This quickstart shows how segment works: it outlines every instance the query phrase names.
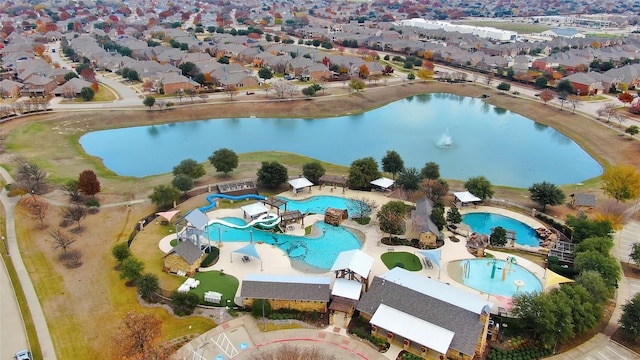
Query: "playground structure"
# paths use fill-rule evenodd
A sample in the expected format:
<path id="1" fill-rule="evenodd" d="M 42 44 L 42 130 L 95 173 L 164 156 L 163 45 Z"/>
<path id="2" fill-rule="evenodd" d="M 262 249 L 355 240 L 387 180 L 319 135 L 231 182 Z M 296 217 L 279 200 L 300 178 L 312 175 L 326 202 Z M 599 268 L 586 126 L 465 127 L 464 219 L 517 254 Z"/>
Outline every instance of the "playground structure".
<path id="1" fill-rule="evenodd" d="M 498 267 L 498 263 L 502 261 L 494 258 L 487 262 L 487 266 L 492 266 L 490 278 L 493 279 L 495 278 L 496 270 L 502 270 L 501 280 L 505 281 L 508 273 L 516 271 L 512 269 L 512 265 L 517 264 L 516 258 L 512 256 L 508 256 L 505 261 L 507 265 L 502 267 Z M 469 259 L 463 263 L 463 276 L 469 279 L 470 273 Z"/>

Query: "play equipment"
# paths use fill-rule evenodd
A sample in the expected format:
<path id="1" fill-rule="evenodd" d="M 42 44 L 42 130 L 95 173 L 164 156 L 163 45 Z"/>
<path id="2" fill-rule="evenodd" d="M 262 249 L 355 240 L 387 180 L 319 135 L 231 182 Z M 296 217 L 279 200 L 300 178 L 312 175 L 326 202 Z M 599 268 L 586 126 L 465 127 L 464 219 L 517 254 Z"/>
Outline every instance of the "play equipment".
<path id="1" fill-rule="evenodd" d="M 206 199 L 210 204 L 198 209 L 203 212 L 210 210 L 216 206 L 215 199 L 220 199 L 235 200 L 233 201 L 240 200 L 252 199 L 259 200 L 265 200 L 266 197 L 259 195 L 255 194 L 251 194 L 235 196 L 222 194 L 210 194 Z"/>
<path id="2" fill-rule="evenodd" d="M 220 219 L 213 219 L 208 222 L 208 225 L 216 224 L 220 224 L 229 227 L 239 229 L 244 229 L 252 227 L 256 225 L 265 229 L 271 229 L 275 227 L 280 223 L 281 219 L 277 214 L 268 213 L 259 216 L 255 219 L 244 225 L 239 225 Z"/>

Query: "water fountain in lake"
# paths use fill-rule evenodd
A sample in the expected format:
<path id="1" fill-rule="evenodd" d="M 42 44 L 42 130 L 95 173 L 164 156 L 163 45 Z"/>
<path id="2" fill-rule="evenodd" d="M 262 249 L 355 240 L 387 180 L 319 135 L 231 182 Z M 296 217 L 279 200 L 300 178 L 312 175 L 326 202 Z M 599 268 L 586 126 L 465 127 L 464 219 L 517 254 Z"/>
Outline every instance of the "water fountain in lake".
<path id="1" fill-rule="evenodd" d="M 443 148 L 448 148 L 452 146 L 453 144 L 452 138 L 449 134 L 449 129 L 447 128 L 440 138 L 437 143 L 437 146 Z"/>

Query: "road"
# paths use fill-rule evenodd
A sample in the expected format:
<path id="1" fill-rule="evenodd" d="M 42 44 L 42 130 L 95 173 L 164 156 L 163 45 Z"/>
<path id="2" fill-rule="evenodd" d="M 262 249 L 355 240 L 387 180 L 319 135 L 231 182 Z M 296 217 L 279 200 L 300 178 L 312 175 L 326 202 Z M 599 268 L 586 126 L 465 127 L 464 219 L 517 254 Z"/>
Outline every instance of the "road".
<path id="1" fill-rule="evenodd" d="M 2 323 L 0 327 L 0 359 L 11 359 L 17 351 L 29 348 L 26 332 L 16 298 L 8 275 L 6 269 L 4 261 L 2 259 L 2 269 L 0 269 L 0 319 L 2 319 Z"/>

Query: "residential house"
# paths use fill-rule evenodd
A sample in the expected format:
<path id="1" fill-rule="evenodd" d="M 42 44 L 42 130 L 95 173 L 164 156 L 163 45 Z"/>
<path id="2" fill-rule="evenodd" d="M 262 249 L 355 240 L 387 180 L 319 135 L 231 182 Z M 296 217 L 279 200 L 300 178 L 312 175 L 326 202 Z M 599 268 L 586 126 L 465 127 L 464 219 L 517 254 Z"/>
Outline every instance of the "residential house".
<path id="1" fill-rule="evenodd" d="M 249 274 L 242 282 L 240 292 L 240 296 L 245 307 L 251 307 L 256 299 L 263 299 L 269 302 L 273 310 L 284 309 L 293 309 L 303 311 L 316 311 L 321 313 L 325 313 L 331 296 L 330 284 L 331 282 L 330 278 L 320 277 L 289 276 L 254 274 Z"/>
<path id="2" fill-rule="evenodd" d="M 602 94 L 605 89 L 601 81 L 597 80 L 590 76 L 590 73 L 576 73 L 563 78 L 562 80 L 566 80 L 570 81 L 573 86 L 575 93 L 579 95 L 597 95 Z"/>
<path id="3" fill-rule="evenodd" d="M 23 96 L 40 97 L 44 97 L 50 94 L 58 85 L 56 81 L 50 78 L 45 77 L 37 75 L 32 75 L 27 79 L 23 81 L 24 85 L 20 92 Z"/>
<path id="4" fill-rule="evenodd" d="M 175 72 L 170 72 L 166 73 L 162 73 L 157 75 L 156 84 L 158 84 L 156 87 L 162 90 L 164 94 L 175 94 L 181 92 L 183 93 L 191 90 L 195 90 L 199 85 L 199 84 L 191 80 L 185 76 Z"/>
<path id="5" fill-rule="evenodd" d="M 163 271 L 173 273 L 184 273 L 189 277 L 194 275 L 204 259 L 204 254 L 198 246 L 192 242 L 187 240 L 188 241 L 182 241 L 177 245 L 163 257 L 164 267 Z"/>
<path id="6" fill-rule="evenodd" d="M 620 82 L 618 83 L 627 84 L 630 89 L 636 89 L 640 88 L 640 64 L 629 64 L 631 65 L 626 65 L 619 68 L 611 69 L 605 72 L 604 75 L 617 78 Z"/>
<path id="7" fill-rule="evenodd" d="M 243 72 L 236 72 L 234 73 L 226 73 L 221 77 L 216 77 L 218 81 L 221 86 L 235 85 L 237 89 L 238 88 L 251 87 L 255 87 L 260 85 L 258 79 L 251 75 L 247 74 Z"/>
<path id="8" fill-rule="evenodd" d="M 68 96 L 66 95 L 80 96 L 82 89 L 86 87 L 91 87 L 92 85 L 91 83 L 82 79 L 78 78 L 74 78 L 61 85 L 55 88 L 52 92 L 55 96 Z"/>
<path id="9" fill-rule="evenodd" d="M 428 359 L 443 358 L 469 360 L 482 356 L 485 350 L 490 311 L 493 304 L 468 291 L 410 272 L 398 266 L 379 277 L 374 277 L 369 289 L 361 298 L 356 308 L 364 318 L 370 322 L 372 335 L 386 339 L 401 346 L 408 351 Z"/>
<path id="10" fill-rule="evenodd" d="M 0 96 L 3 98 L 12 98 L 18 96 L 23 85 L 22 83 L 16 82 L 12 80 L 5 79 L 0 82 Z"/>

